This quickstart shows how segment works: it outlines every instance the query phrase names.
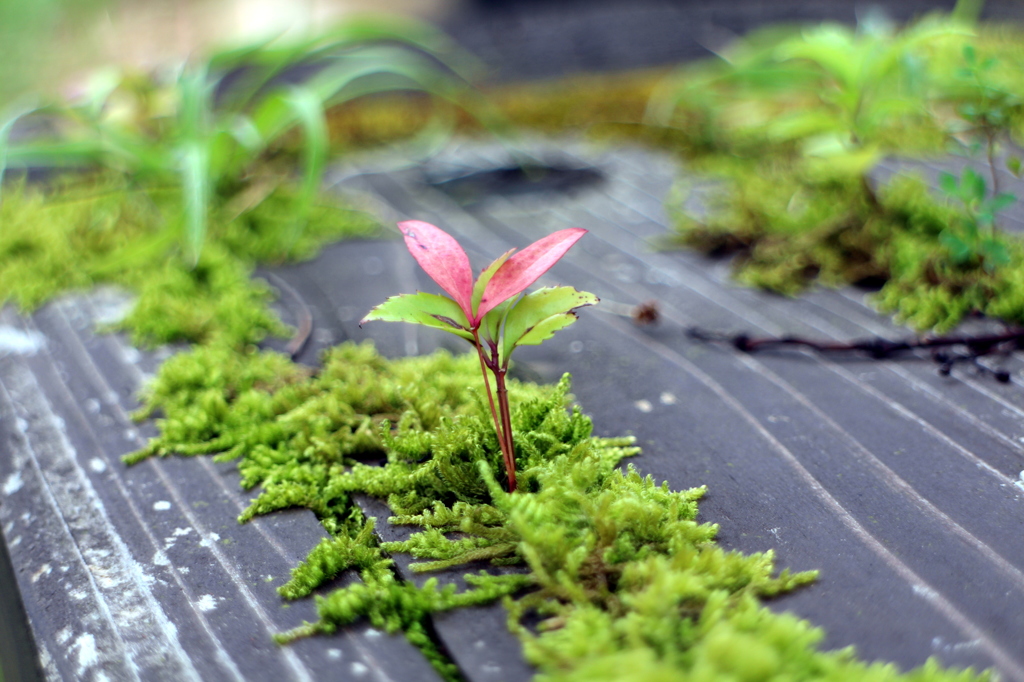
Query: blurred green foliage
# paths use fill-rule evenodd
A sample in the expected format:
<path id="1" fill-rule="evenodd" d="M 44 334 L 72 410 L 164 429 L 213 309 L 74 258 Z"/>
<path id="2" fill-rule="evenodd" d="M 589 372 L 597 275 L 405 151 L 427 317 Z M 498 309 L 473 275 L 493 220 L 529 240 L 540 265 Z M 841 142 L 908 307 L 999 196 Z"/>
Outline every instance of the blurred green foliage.
<path id="1" fill-rule="evenodd" d="M 863 282 L 885 285 L 876 301 L 919 329 L 948 329 L 970 312 L 994 314 L 1016 323 L 1024 321 L 1024 293 L 1011 273 L 1024 267 L 1017 240 L 998 231 L 998 214 L 1016 199 L 998 190 L 998 170 L 1004 142 L 1024 130 L 1024 51 L 1008 37 L 1021 32 L 975 26 L 964 2 L 954 14 L 934 14 L 902 29 L 871 15 L 857 27 L 768 28 L 736 43 L 717 61 L 682 70 L 653 94 L 647 120 L 679 130 L 689 143 L 681 147 L 695 166 L 723 179 L 722 190 L 707 216 L 688 216 L 676 209 L 677 232 L 671 240 L 714 253 L 735 253 L 739 280 L 792 296 L 816 281 L 829 286 Z M 897 177 L 889 188 L 878 188 L 870 173 L 886 157 L 933 155 L 952 151 L 972 155 L 988 167 L 992 182 L 970 167 L 958 178 L 944 174 L 939 183 L 944 196 L 928 194 L 924 187 Z M 1020 173 L 1020 160 L 1011 156 L 1004 161 L 1011 172 Z"/>
<path id="2" fill-rule="evenodd" d="M 350 19 L 335 29 L 306 42 L 279 44 L 275 41 L 225 50 L 179 65 L 164 76 L 143 76 L 107 71 L 93 75 L 79 100 L 42 109 L 58 128 L 55 134 L 35 136 L 8 146 L 5 163 L 13 167 L 99 167 L 124 174 L 134 182 L 180 190 L 180 214 L 166 224 L 177 231 L 187 258 L 195 264 L 201 253 L 212 212 L 231 202 L 243 214 L 291 175 L 291 167 L 272 163 L 280 139 L 294 130 L 301 131 L 300 159 L 301 175 L 289 240 L 294 243 L 301 233 L 323 177 L 329 150 L 326 110 L 335 104 L 383 92 L 416 90 L 444 100 L 455 101 L 486 119 L 489 111 L 466 80 L 476 63 L 430 26 L 395 17 Z"/>

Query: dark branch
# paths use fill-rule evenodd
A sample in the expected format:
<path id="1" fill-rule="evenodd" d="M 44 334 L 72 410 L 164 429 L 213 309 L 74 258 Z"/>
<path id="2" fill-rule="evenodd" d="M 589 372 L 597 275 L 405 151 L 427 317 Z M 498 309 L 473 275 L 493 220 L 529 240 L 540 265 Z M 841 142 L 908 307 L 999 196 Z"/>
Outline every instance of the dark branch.
<path id="1" fill-rule="evenodd" d="M 728 344 L 743 352 L 751 353 L 761 350 L 784 347 L 803 347 L 823 353 L 861 353 L 878 360 L 889 359 L 919 350 L 930 351 L 931 359 L 939 365 L 939 372 L 947 376 L 955 364 L 968 363 L 1004 383 L 1010 381 L 1010 373 L 1004 370 L 993 370 L 978 363 L 980 357 L 999 354 L 1005 354 L 1024 347 L 1024 329 L 1016 328 L 997 334 L 970 336 L 947 336 L 929 337 L 900 341 L 893 341 L 878 337 L 846 343 L 816 341 L 795 336 L 777 337 L 752 337 L 747 334 L 725 334 L 691 327 L 686 333 L 688 338 L 704 342 Z"/>

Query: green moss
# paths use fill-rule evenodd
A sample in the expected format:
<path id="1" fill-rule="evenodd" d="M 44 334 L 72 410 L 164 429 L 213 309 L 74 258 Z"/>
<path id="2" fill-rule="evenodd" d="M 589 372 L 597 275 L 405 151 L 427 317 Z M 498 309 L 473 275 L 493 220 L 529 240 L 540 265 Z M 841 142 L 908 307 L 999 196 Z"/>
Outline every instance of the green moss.
<path id="1" fill-rule="evenodd" d="M 674 491 L 620 463 L 638 452 L 630 438 L 593 438 L 591 420 L 570 404 L 568 375 L 553 387 L 510 381 L 520 489 L 509 495 L 494 473 L 502 470 L 500 450 L 481 395 L 476 357 L 444 354 L 386 361 L 371 346 L 346 344 L 329 351 L 319 373 L 299 368 L 277 354 L 210 344 L 168 359 L 147 394 L 142 416 L 160 412 L 160 435 L 130 460 L 152 455 L 218 453 L 224 458 L 238 458 L 244 486 L 262 491 L 240 520 L 289 506 L 313 509 L 331 535 L 314 548 L 279 591 L 286 599 L 304 598 L 347 569 L 358 573 L 359 579 L 316 599 L 320 619 L 280 636 L 282 642 L 339 628 L 362 619 L 388 632 L 403 631 L 447 679 L 459 679 L 459 670 L 441 654 L 429 633 L 430 614 L 503 599 L 528 660 L 536 666 L 541 680 L 761 679 L 838 680 L 977 680 L 975 674 L 944 671 L 932 662 L 903 676 L 892 666 L 858 663 L 852 650 L 820 652 L 821 632 L 798 618 L 765 609 L 759 601 L 811 582 L 815 573 L 776 573 L 772 552 L 749 555 L 726 551 L 715 544 L 716 525 L 697 523 L 697 504 L 705 489 Z M 396 578 L 389 554 L 397 552 L 414 556 L 413 570 L 428 571 L 460 565 L 517 565 L 521 571 L 498 576 L 486 571 L 468 574 L 463 592 L 429 578 L 420 588 Z M 351 496 L 362 492 L 386 500 L 395 514 L 389 522 L 417 528 L 407 541 L 380 543 Z"/>
<path id="2" fill-rule="evenodd" d="M 147 345 L 176 341 L 221 341 L 238 346 L 254 343 L 269 334 L 287 334 L 287 330 L 269 309 L 270 288 L 251 279 L 256 263 L 311 257 L 324 242 L 372 234 L 378 227 L 370 217 L 335 202 L 314 207 L 307 225 L 299 231 L 294 222 L 295 192 L 288 185 L 273 186 L 248 198 L 251 210 L 236 216 L 237 207 L 223 206 L 211 222 L 210 235 L 199 262 L 193 267 L 179 250 L 180 213 L 174 192 L 155 187 L 137 187 L 112 174 L 61 178 L 47 191 L 22 183 L 5 187 L 0 211 L 0 303 L 11 302 L 29 311 L 61 292 L 108 283 L 123 285 L 139 295 L 137 305 L 120 326 L 131 332 L 136 343 Z"/>
<path id="3" fill-rule="evenodd" d="M 834 286 L 862 283 L 884 284 L 874 301 L 882 311 L 895 313 L 897 320 L 920 330 L 947 331 L 971 313 L 981 313 L 1020 325 L 1024 319 L 1024 246 L 1011 236 L 999 236 L 1009 262 L 996 267 L 979 257 L 957 263 L 940 236 L 965 220 L 964 210 L 937 199 L 919 177 L 896 176 L 877 193 L 867 190 L 859 179 L 813 183 L 776 158 L 753 164 L 734 164 L 724 189 L 712 201 L 707 219 L 700 221 L 678 212 L 675 217 L 676 231 L 665 243 L 687 245 L 713 255 L 735 254 L 734 273 L 740 282 L 787 295 L 796 295 L 815 284 Z"/>

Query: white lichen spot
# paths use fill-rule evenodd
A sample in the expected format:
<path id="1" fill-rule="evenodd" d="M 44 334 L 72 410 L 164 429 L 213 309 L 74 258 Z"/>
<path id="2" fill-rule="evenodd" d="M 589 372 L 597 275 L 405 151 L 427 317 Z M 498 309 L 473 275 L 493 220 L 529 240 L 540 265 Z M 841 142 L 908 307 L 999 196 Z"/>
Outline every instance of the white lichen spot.
<path id="1" fill-rule="evenodd" d="M 187 567 L 181 567 L 177 570 L 180 574 L 185 575 L 189 573 L 189 568 Z"/>
<path id="2" fill-rule="evenodd" d="M 217 601 L 214 596 L 207 594 L 200 596 L 196 603 L 196 606 L 200 611 L 207 612 L 211 611 L 217 608 Z"/>
<path id="3" fill-rule="evenodd" d="M 364 635 L 368 638 L 377 638 L 381 637 L 382 633 L 378 630 L 373 628 L 369 628 Z"/>
<path id="4" fill-rule="evenodd" d="M 789 417 L 785 415 L 769 415 L 766 419 L 771 423 L 785 423 L 790 421 Z"/>
<path id="5" fill-rule="evenodd" d="M 30 579 L 33 584 L 39 581 L 42 577 L 50 575 L 52 572 L 52 566 L 48 563 L 44 563 L 31 577 Z"/>
<path id="6" fill-rule="evenodd" d="M 477 640 L 474 644 L 474 648 L 481 650 L 485 648 L 486 647 L 486 643 L 485 641 L 481 639 L 482 640 Z"/>
<path id="7" fill-rule="evenodd" d="M 156 511 L 166 511 L 171 509 L 171 504 L 169 501 L 161 500 L 153 503 L 153 509 Z"/>
<path id="8" fill-rule="evenodd" d="M 8 496 L 12 495 L 21 489 L 24 484 L 20 471 L 15 471 L 6 478 L 2 490 L 4 495 Z"/>
<path id="9" fill-rule="evenodd" d="M 86 633 L 80 636 L 71 647 L 73 649 L 78 649 L 78 673 L 81 674 L 89 667 L 99 662 L 99 657 L 94 635 Z"/>
<path id="10" fill-rule="evenodd" d="M 125 430 L 123 435 L 125 440 L 132 442 L 137 440 L 139 435 L 137 430 L 133 428 L 129 428 Z"/>
<path id="11" fill-rule="evenodd" d="M 653 406 L 650 400 L 643 399 L 635 401 L 634 406 L 641 412 L 645 413 L 649 413 L 653 410 Z"/>
<path id="12" fill-rule="evenodd" d="M 220 540 L 220 535 L 214 532 L 211 532 L 204 538 L 199 542 L 200 546 L 205 547 L 211 547 L 212 545 Z"/>
<path id="13" fill-rule="evenodd" d="M 12 549 L 20 545 L 22 541 L 22 536 L 18 535 L 19 536 L 15 536 L 10 542 L 8 547 Z"/>
<path id="14" fill-rule="evenodd" d="M 141 359 L 141 353 L 136 348 L 129 346 L 125 346 L 122 350 L 123 356 L 126 361 L 131 364 L 137 364 Z"/>
<path id="15" fill-rule="evenodd" d="M 358 662 L 353 662 L 350 667 L 352 674 L 358 677 L 361 677 L 365 675 L 369 672 L 369 668 L 365 664 Z"/>
<path id="16" fill-rule="evenodd" d="M 488 675 L 497 675 L 502 671 L 501 667 L 495 664 L 491 663 L 486 663 L 480 666 L 481 672 Z"/>
<path id="17" fill-rule="evenodd" d="M 83 589 L 76 589 L 69 592 L 68 595 L 70 598 L 76 601 L 82 601 L 88 597 L 88 592 Z"/>
<path id="18" fill-rule="evenodd" d="M 93 398 L 89 398 L 83 401 L 83 405 L 89 413 L 96 414 L 100 412 L 101 407 L 101 403 L 97 399 Z"/>
<path id="19" fill-rule="evenodd" d="M 677 401 L 677 397 L 672 393 L 667 391 L 661 393 L 659 400 L 664 405 L 674 405 Z"/>
<path id="20" fill-rule="evenodd" d="M 93 472 L 98 473 L 102 473 L 106 471 L 107 467 L 106 463 L 101 459 L 94 457 L 89 460 L 89 467 Z"/>
<path id="21" fill-rule="evenodd" d="M 932 647 L 935 651 L 947 654 L 959 653 L 963 651 L 969 651 L 978 647 L 980 643 L 978 639 L 961 642 L 956 642 L 946 643 L 941 636 L 933 637 L 932 643 Z"/>
<path id="22" fill-rule="evenodd" d="M 27 433 L 29 427 L 28 423 L 24 418 L 18 417 L 15 421 L 15 425 L 18 431 L 22 434 Z"/>
<path id="23" fill-rule="evenodd" d="M 152 563 L 157 566 L 170 566 L 170 561 L 166 553 L 161 550 L 159 550 L 153 554 Z"/>
<path id="24" fill-rule="evenodd" d="M 194 529 L 190 527 L 188 528 L 177 528 L 173 531 L 172 535 L 175 537 L 180 537 L 189 535 Z"/>
<path id="25" fill-rule="evenodd" d="M 337 660 L 341 659 L 342 655 L 342 650 L 335 648 L 331 648 L 327 650 L 327 657 L 333 660 Z"/>
<path id="26" fill-rule="evenodd" d="M 933 599 L 938 596 L 936 592 L 929 587 L 922 585 L 913 585 L 912 588 L 914 593 L 918 595 L 927 599 Z"/>
<path id="27" fill-rule="evenodd" d="M 72 636 L 72 632 L 70 626 L 66 626 L 60 630 L 55 633 L 54 638 L 57 643 L 63 645 L 67 643 Z"/>
<path id="28" fill-rule="evenodd" d="M 15 353 L 13 354 L 31 355 L 35 353 L 45 345 L 45 337 L 37 331 L 26 332 L 9 325 L 0 325 L 0 354 Z"/>

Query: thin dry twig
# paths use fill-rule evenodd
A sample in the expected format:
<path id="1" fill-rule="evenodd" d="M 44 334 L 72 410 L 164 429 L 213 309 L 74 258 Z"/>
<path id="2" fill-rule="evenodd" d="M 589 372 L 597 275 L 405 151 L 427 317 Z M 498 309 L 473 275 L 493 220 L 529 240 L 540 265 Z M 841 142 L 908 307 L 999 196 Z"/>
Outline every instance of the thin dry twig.
<path id="1" fill-rule="evenodd" d="M 1024 347 L 1024 329 L 1012 328 L 1002 333 L 994 334 L 925 337 L 908 340 L 894 341 L 878 337 L 848 342 L 833 342 L 817 341 L 796 336 L 774 337 L 752 337 L 745 333 L 727 334 L 690 327 L 686 333 L 687 337 L 698 341 L 727 344 L 743 352 L 750 353 L 771 348 L 790 347 L 802 347 L 823 353 L 861 353 L 878 360 L 888 359 L 922 350 L 929 351 L 932 360 L 938 364 L 940 374 L 948 375 L 955 364 L 968 363 L 983 373 L 992 375 L 1000 383 L 1010 382 L 1010 373 L 1003 369 L 993 369 L 981 364 L 979 358 L 995 355 L 1004 355 Z"/>

